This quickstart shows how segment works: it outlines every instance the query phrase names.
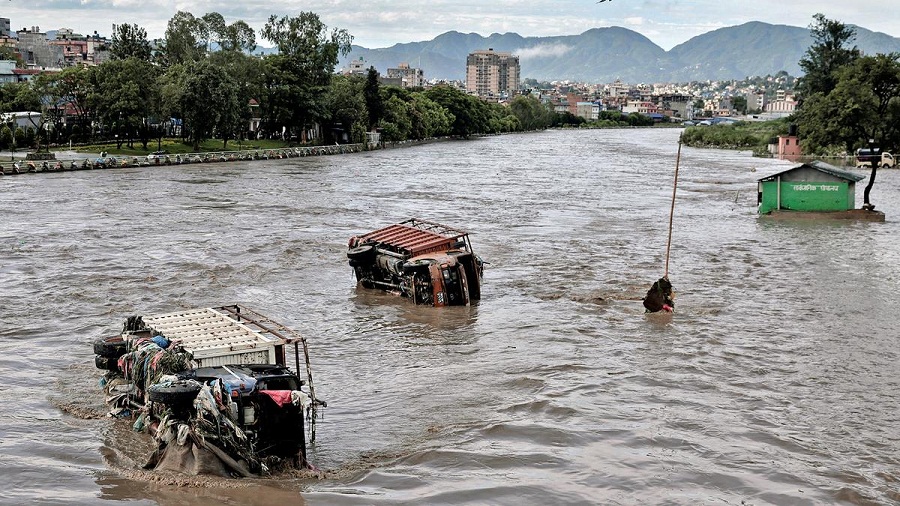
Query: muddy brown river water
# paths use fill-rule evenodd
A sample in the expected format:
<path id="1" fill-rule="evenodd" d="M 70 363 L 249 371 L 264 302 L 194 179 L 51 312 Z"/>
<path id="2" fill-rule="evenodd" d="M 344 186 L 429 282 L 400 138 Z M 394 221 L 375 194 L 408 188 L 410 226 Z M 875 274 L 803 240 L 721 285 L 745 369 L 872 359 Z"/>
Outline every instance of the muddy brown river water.
<path id="1" fill-rule="evenodd" d="M 316 158 L 0 176 L 0 504 L 297 504 L 324 505 L 728 504 L 739 505 L 897 504 L 900 500 L 900 370 L 896 316 L 900 302 L 900 171 L 881 170 L 871 200 L 888 215 L 885 223 L 770 222 L 756 215 L 756 180 L 792 165 L 733 151 L 682 149 L 669 272 L 677 293 L 675 315 L 645 315 L 640 300 L 650 283 L 662 275 L 679 129 L 548 131 Z M 128 315 L 233 303 L 244 303 L 304 333 L 309 339 L 318 395 L 328 401 L 311 455 L 320 472 L 241 481 L 174 478 L 141 471 L 147 442 L 124 422 L 105 418 L 90 341 L 118 329 Z M 475 249 L 487 263 L 482 300 L 470 307 L 437 309 L 412 305 L 389 295 L 357 290 L 345 256 L 348 237 L 412 216 L 468 229 Z"/>

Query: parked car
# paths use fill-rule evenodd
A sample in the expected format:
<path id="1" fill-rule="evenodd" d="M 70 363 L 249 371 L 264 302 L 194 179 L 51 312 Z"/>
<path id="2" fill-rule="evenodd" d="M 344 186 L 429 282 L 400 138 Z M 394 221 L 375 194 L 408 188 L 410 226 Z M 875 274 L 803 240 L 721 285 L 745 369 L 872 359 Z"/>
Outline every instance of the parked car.
<path id="1" fill-rule="evenodd" d="M 484 266 L 482 259 L 473 252 L 468 233 L 462 230 L 429 221 L 414 218 L 349 239 L 347 256 L 359 283 L 363 288 L 384 290 L 412 299 L 415 303 L 438 307 L 469 304 L 481 298 L 481 288 Z"/>
<path id="2" fill-rule="evenodd" d="M 278 468 L 302 468 L 310 466 L 307 456 L 307 441 L 314 441 L 317 408 L 327 404 L 315 398 L 306 340 L 297 333 L 244 306 L 232 305 L 179 311 L 171 313 L 128 317 L 120 334 L 94 341 L 95 366 L 105 371 L 102 383 L 111 415 L 134 420 L 134 427 L 147 432 L 157 440 L 157 446 L 145 467 L 161 470 L 174 470 L 186 474 L 212 473 L 227 476 L 252 476 L 264 474 Z M 294 345 L 295 372 L 285 365 L 290 343 Z M 301 346 L 307 373 L 306 380 L 299 378 Z M 307 414 L 310 421 L 309 427 L 304 426 Z"/>

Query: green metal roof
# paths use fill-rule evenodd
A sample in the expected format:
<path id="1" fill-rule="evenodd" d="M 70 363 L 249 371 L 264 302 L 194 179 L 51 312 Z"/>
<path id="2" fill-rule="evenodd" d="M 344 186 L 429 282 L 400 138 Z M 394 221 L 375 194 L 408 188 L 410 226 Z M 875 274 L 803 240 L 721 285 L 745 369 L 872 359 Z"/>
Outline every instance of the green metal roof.
<path id="1" fill-rule="evenodd" d="M 812 168 L 836 177 L 850 181 L 857 182 L 863 180 L 866 176 L 843 170 L 822 161 L 812 161 L 772 175 L 759 179 L 760 182 L 773 180 L 787 173 L 803 167 L 807 167 Z"/>

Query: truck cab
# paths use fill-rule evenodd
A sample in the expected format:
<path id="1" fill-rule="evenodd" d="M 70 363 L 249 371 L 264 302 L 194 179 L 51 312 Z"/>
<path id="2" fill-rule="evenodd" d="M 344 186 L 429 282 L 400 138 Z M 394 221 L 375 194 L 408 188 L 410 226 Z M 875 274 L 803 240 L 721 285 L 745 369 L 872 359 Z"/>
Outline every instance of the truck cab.
<path id="1" fill-rule="evenodd" d="M 480 299 L 484 262 L 473 252 L 467 232 L 441 224 L 413 218 L 360 236 L 354 236 L 349 240 L 347 256 L 360 286 L 369 289 L 378 289 L 412 299 L 417 304 L 428 305 L 436 307 L 466 305 Z"/>
<path id="2" fill-rule="evenodd" d="M 891 153 L 885 152 L 878 148 L 861 148 L 856 151 L 856 168 L 867 168 L 872 166 L 873 162 L 876 164 L 876 167 L 887 168 L 892 168 L 896 166 L 895 160 Z"/>

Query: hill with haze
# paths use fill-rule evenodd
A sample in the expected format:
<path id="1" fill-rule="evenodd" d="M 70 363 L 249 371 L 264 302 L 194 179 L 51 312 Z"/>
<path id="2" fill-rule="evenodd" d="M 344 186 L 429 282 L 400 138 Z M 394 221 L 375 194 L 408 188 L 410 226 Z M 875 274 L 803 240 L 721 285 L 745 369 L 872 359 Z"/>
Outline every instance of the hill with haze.
<path id="1" fill-rule="evenodd" d="M 371 49 L 355 46 L 347 57 L 341 59 L 339 66 L 345 68 L 350 60 L 365 59 L 366 67 L 374 66 L 381 74 L 403 62 L 423 70 L 426 79 L 464 80 L 466 57 L 471 51 L 491 49 L 520 56 L 521 79 L 530 78 L 542 81 L 565 80 L 593 83 L 612 82 L 618 79 L 628 83 L 673 82 L 738 79 L 755 76 L 773 75 L 783 70 L 796 77 L 802 74 L 798 63 L 813 40 L 809 29 L 761 22 L 749 22 L 741 25 L 718 29 L 695 37 L 667 51 L 637 32 L 621 27 L 594 28 L 577 35 L 546 37 L 523 37 L 515 33 L 495 34 L 485 37 L 473 33 L 447 32 L 429 41 L 399 44 L 387 48 Z M 858 35 L 853 43 L 866 54 L 900 52 L 900 38 L 851 25 Z"/>

